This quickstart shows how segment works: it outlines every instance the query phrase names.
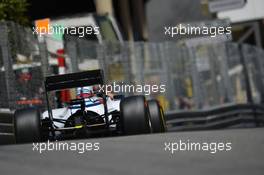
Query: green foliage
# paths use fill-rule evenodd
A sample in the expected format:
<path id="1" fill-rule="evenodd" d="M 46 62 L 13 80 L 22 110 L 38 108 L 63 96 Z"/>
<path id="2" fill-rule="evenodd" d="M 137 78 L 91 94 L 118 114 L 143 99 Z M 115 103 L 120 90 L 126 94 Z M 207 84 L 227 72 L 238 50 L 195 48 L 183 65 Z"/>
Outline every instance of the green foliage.
<path id="1" fill-rule="evenodd" d="M 27 0 L 0 0 L 0 21 L 3 20 L 9 21 L 13 21 L 20 24 L 25 25 L 29 24 L 29 20 L 27 16 L 26 17 L 27 8 L 29 4 L 28 4 Z"/>

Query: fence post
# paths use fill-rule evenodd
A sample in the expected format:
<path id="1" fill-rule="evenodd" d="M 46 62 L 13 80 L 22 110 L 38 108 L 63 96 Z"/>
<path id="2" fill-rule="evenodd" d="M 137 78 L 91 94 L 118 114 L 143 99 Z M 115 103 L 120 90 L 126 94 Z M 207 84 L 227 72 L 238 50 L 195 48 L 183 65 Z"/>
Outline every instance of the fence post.
<path id="1" fill-rule="evenodd" d="M 244 71 L 243 71 L 245 79 L 246 92 L 247 98 L 247 102 L 249 103 L 253 103 L 253 98 L 251 89 L 250 82 L 249 73 L 247 68 L 246 61 L 244 57 L 243 49 L 241 44 L 239 44 L 238 47 L 239 47 L 240 59 L 242 66 Z"/>
<path id="2" fill-rule="evenodd" d="M 79 70 L 78 64 L 77 51 L 77 43 L 73 41 L 67 41 L 65 45 L 65 53 L 69 56 L 71 65 L 69 68 L 70 72 L 78 72 Z"/>
<path id="3" fill-rule="evenodd" d="M 203 107 L 203 105 L 204 96 L 201 89 L 201 83 L 198 70 L 197 69 L 196 56 L 195 52 L 195 48 L 193 47 L 188 47 L 191 63 L 191 74 L 193 82 L 194 99 L 195 103 L 198 109 Z"/>
<path id="4" fill-rule="evenodd" d="M 258 48 L 257 48 L 256 52 L 254 52 L 256 55 L 255 60 L 256 58 L 255 62 L 257 71 L 256 76 L 257 84 L 260 95 L 260 103 L 263 104 L 264 104 L 264 67 L 262 66 L 264 66 L 263 62 L 264 64 L 263 58 L 259 55 L 261 55 L 261 50 L 263 53 L 263 50 L 262 50 Z M 264 56 L 264 53 L 263 54 Z"/>
<path id="5" fill-rule="evenodd" d="M 42 71 L 44 77 L 49 75 L 50 71 L 49 73 L 49 63 L 47 51 L 46 44 L 45 42 L 39 42 L 39 50 L 41 59 Z"/>
<path id="6" fill-rule="evenodd" d="M 227 50 L 228 48 L 226 42 L 224 45 L 223 53 L 224 53 L 221 61 L 220 62 L 221 64 L 220 73 L 222 76 L 225 89 L 226 87 L 226 91 L 225 93 L 227 102 L 231 102 L 234 101 L 234 97 L 233 93 L 234 95 L 231 85 L 231 81 L 230 77 L 228 73 L 228 57 L 229 59 L 228 54 L 229 52 Z"/>
<path id="7" fill-rule="evenodd" d="M 173 61 L 176 62 L 176 59 L 179 59 L 179 57 L 175 56 L 174 53 L 177 53 L 176 49 L 178 49 L 175 43 L 169 42 L 165 42 L 159 45 L 163 47 L 161 47 L 161 54 L 160 61 L 162 64 L 162 72 L 164 75 L 164 81 L 166 85 L 166 99 L 168 99 L 169 103 L 169 110 L 173 110 L 176 109 L 175 99 L 176 97 L 176 92 L 175 94 L 176 88 L 174 84 L 174 79 L 172 75 L 172 71 L 171 66 L 172 62 L 169 61 Z"/>

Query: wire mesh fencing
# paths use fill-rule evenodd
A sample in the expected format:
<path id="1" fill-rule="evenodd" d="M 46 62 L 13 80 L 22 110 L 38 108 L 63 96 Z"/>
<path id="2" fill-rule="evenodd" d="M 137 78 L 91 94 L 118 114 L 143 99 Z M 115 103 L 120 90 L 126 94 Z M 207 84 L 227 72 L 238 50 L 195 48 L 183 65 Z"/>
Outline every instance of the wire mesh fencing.
<path id="1" fill-rule="evenodd" d="M 45 42 L 40 42 L 33 34 L 31 29 L 22 27 L 11 22 L 1 22 L 0 25 L 0 84 L 0 108 L 5 108 L 16 109 L 31 106 L 38 106 L 45 110 L 45 103 L 43 83 L 46 75 L 59 73 L 50 69 L 58 66 L 56 48 L 64 49 L 66 64 L 66 73 L 76 72 L 95 69 L 100 69 L 104 70 L 105 84 L 116 87 L 120 94 L 127 95 L 145 95 L 149 99 L 153 98 L 158 99 L 160 103 L 166 111 L 177 110 L 184 110 L 203 109 L 209 107 L 223 105 L 229 103 L 263 103 L 264 95 L 264 51 L 254 46 L 244 44 L 240 45 L 236 43 L 226 42 L 207 44 L 200 44 L 191 47 L 183 42 L 163 42 L 159 43 L 145 42 L 127 42 L 117 43 L 107 42 L 101 43 L 88 41 L 78 38 L 69 38 L 59 41 L 49 38 L 45 38 Z M 54 95 L 52 96 L 54 104 L 58 102 L 58 96 Z M 56 106 L 60 105 L 52 104 Z"/>
<path id="2" fill-rule="evenodd" d="M 44 68 L 42 62 L 45 58 L 41 58 L 39 43 L 36 37 L 29 28 L 26 28 L 12 22 L 1 22 L 0 27 L 1 34 L 0 45 L 1 49 L 0 60 L 0 65 L 1 69 L 0 74 L 0 82 L 1 80 L 0 92 L 1 96 L 0 101 L 0 108 L 4 108 L 15 109 L 27 107 L 32 106 L 37 106 L 41 108 L 45 106 L 43 99 L 43 82 L 44 78 L 43 71 Z"/>
<path id="3" fill-rule="evenodd" d="M 66 52 L 73 61 L 71 63 L 75 69 L 71 71 L 78 71 L 99 68 L 104 70 L 107 84 L 148 85 L 157 86 L 164 85 L 166 90 L 157 92 L 152 90 L 139 92 L 124 92 L 125 95 L 141 94 L 145 95 L 149 98 L 155 98 L 159 100 L 162 105 L 166 110 L 185 109 L 200 109 L 208 107 L 222 105 L 228 103 L 246 103 L 251 99 L 255 103 L 259 103 L 262 101 L 263 77 L 263 50 L 257 48 L 249 45 L 244 45 L 240 48 L 238 44 L 229 42 L 223 43 L 216 43 L 208 45 L 202 44 L 192 47 L 187 47 L 186 45 L 174 42 L 152 43 L 137 42 L 113 43 L 97 43 L 78 40 L 65 43 L 72 47 L 66 47 Z M 250 89 L 246 88 L 249 83 Z"/>

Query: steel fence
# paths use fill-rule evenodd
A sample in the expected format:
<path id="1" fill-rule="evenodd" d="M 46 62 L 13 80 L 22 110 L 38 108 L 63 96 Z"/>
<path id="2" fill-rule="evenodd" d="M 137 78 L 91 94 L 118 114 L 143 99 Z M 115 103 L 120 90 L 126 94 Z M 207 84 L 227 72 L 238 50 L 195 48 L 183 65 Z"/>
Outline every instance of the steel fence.
<path id="1" fill-rule="evenodd" d="M 105 71 L 106 83 L 110 84 L 114 82 L 126 84 L 154 84 L 158 85 L 162 84 L 166 85 L 166 92 L 162 93 L 156 93 L 152 92 L 147 98 L 157 98 L 166 110 L 183 109 L 198 109 L 230 103 L 245 103 L 250 102 L 259 103 L 262 101 L 263 87 L 263 50 L 249 45 L 244 45 L 240 48 L 238 44 L 229 42 L 198 45 L 194 47 L 188 47 L 181 43 L 170 42 L 156 43 L 133 42 L 117 43 L 97 43 L 80 40 L 71 41 L 66 42 L 66 52 L 72 61 L 71 63 L 74 69 L 70 71 L 78 71 L 97 68 L 101 68 Z M 248 92 L 247 85 L 247 79 L 249 80 L 250 92 Z M 141 93 L 126 93 L 126 95 L 137 94 Z M 249 94 L 251 94 L 251 102 Z"/>
<path id="2" fill-rule="evenodd" d="M 24 28 L 11 22 L 0 23 L 0 52 L 0 65 L 1 69 L 0 74 L 0 108 L 6 108 L 15 109 L 34 104 L 39 106 L 45 109 L 43 94 L 43 82 L 45 75 L 49 75 L 51 71 L 50 68 L 51 57 L 56 57 L 56 53 L 52 53 L 49 49 L 55 45 L 64 48 L 65 52 L 67 72 L 75 72 L 100 68 L 104 70 L 106 84 L 133 85 L 165 86 L 165 92 L 150 90 L 120 92 L 126 95 L 143 94 L 150 98 L 157 98 L 166 111 L 177 110 L 183 110 L 202 109 L 213 106 L 217 106 L 229 103 L 262 103 L 264 98 L 263 94 L 264 84 L 264 51 L 254 46 L 244 44 L 240 45 L 236 43 L 226 42 L 189 46 L 183 42 L 163 42 L 159 43 L 143 42 L 129 42 L 115 43 L 107 42 L 101 43 L 84 40 L 79 38 L 75 39 L 69 38 L 62 41 L 57 41 L 50 38 L 45 39 L 46 42 L 39 42 L 36 36 L 32 35 L 32 30 Z"/>
<path id="3" fill-rule="evenodd" d="M 0 92 L 1 95 L 0 100 L 0 108 L 5 108 L 14 109 L 21 108 L 29 106 L 38 106 L 42 108 L 44 107 L 43 94 L 43 83 L 44 77 L 43 70 L 44 69 L 42 62 L 45 58 L 41 58 L 39 43 L 37 37 L 33 35 L 31 29 L 23 27 L 12 22 L 0 22 L 0 31 L 1 35 L 0 44 L 1 49 L 0 60 L 0 65 L 1 69 L 0 74 L 0 83 L 1 81 Z"/>

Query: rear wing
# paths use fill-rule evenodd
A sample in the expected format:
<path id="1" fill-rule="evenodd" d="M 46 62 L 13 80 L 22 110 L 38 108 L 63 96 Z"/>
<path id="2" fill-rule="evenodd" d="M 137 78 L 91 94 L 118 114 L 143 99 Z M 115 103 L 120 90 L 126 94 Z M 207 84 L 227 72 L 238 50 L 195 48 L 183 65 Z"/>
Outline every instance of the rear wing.
<path id="1" fill-rule="evenodd" d="M 101 70 L 92 70 L 90 71 L 81 72 L 75 73 L 67 74 L 51 76 L 46 77 L 45 84 L 45 88 L 46 92 L 59 90 L 66 89 L 74 88 L 79 87 L 97 85 L 103 85 L 104 81 L 103 80 L 103 71 Z"/>

